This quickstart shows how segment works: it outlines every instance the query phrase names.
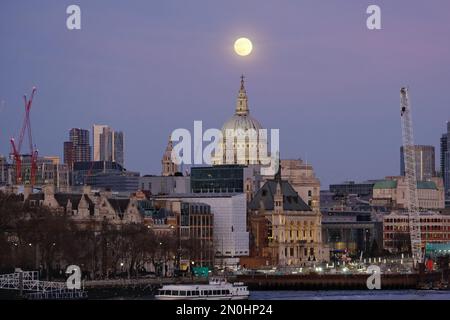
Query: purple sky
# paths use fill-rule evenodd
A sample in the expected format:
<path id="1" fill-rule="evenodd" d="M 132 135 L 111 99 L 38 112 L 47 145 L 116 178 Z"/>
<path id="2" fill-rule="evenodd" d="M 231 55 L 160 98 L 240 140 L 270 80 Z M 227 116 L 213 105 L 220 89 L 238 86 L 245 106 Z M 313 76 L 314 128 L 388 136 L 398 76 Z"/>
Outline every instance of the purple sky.
<path id="1" fill-rule="evenodd" d="M 9 154 L 9 138 L 18 134 L 23 114 L 21 95 L 36 85 L 38 90 L 32 112 L 33 135 L 41 155 L 62 155 L 63 141 L 68 140 L 68 130 L 73 127 L 91 128 L 93 123 L 107 124 L 125 133 L 126 168 L 144 173 L 159 173 L 161 157 L 171 131 L 176 128 L 193 129 L 193 120 L 203 120 L 206 128 L 219 127 L 233 114 L 241 72 L 246 75 L 251 114 L 266 128 L 280 128 L 281 158 L 303 158 L 312 163 L 323 187 L 346 180 L 361 180 L 399 174 L 399 147 L 401 143 L 399 108 L 399 88 L 405 84 L 410 86 L 416 143 L 436 145 L 436 159 L 439 155 L 439 139 L 450 116 L 450 4 L 449 0 L 433 1 L 316 1 L 210 1 L 124 1 L 1 0 L 0 5 L 0 101 L 5 100 L 5 107 L 0 106 L 0 153 Z M 366 27 L 366 9 L 369 4 L 378 4 L 382 10 L 382 31 L 369 31 Z M 79 4 L 82 11 L 82 31 L 66 30 L 66 7 L 71 4 Z M 252 55 L 242 58 L 233 53 L 233 41 L 242 35 L 250 38 L 255 46 Z"/>

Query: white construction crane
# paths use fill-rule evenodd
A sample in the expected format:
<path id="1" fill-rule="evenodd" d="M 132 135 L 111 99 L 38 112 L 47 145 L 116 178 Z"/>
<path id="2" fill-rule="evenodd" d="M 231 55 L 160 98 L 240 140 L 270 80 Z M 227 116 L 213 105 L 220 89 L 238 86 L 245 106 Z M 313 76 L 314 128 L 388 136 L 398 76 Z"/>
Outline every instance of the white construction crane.
<path id="1" fill-rule="evenodd" d="M 402 87 L 400 91 L 400 105 L 402 129 L 403 151 L 404 159 L 405 175 L 407 187 L 406 207 L 408 211 L 409 228 L 412 256 L 415 264 L 423 262 L 423 257 L 421 245 L 421 241 L 420 218 L 418 200 L 415 155 L 413 132 L 411 109 L 408 94 L 408 90 L 406 87 Z"/>

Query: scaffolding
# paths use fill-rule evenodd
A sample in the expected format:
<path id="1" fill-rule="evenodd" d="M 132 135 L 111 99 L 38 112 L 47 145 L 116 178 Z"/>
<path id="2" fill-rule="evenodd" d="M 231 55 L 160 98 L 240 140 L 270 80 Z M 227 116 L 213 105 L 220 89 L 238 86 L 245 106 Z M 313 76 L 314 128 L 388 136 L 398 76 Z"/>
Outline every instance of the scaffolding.
<path id="1" fill-rule="evenodd" d="M 69 289 L 65 282 L 40 281 L 38 271 L 23 271 L 19 270 L 13 273 L 0 275 L 0 289 L 11 290 L 16 290 L 20 292 L 20 296 L 29 299 L 41 300 L 46 299 L 83 299 L 87 298 L 87 294 L 84 290 L 78 289 Z"/>

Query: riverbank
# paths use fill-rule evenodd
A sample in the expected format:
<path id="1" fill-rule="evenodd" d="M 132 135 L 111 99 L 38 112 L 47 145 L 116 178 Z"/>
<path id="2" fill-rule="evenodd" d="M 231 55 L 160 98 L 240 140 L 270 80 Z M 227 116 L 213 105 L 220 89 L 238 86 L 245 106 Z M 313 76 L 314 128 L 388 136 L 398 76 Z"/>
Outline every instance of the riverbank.
<path id="1" fill-rule="evenodd" d="M 243 282 L 252 291 L 321 291 L 344 290 L 350 291 L 363 290 L 367 290 L 368 274 L 303 274 L 281 275 L 255 274 L 253 275 L 240 275 L 228 277 L 228 281 L 233 282 Z M 166 284 L 178 284 L 207 283 L 207 279 L 203 278 L 184 278 L 182 279 L 158 279 L 124 280 L 115 280 L 101 281 L 86 283 L 85 289 L 88 291 L 89 299 L 95 299 L 124 297 L 135 298 L 153 296 L 157 289 Z M 426 282 L 431 283 L 442 280 L 442 274 L 438 272 L 420 275 L 416 273 L 408 274 L 385 274 L 381 275 L 381 286 L 383 290 L 416 290 L 422 282 Z"/>
<path id="2" fill-rule="evenodd" d="M 237 275 L 228 277 L 228 282 L 242 282 L 249 287 L 250 292 L 279 291 L 317 291 L 321 292 L 342 291 L 350 291 L 367 290 L 368 274 L 313 274 L 287 274 L 283 275 L 265 274 L 257 274 Z M 183 278 L 152 278 L 130 279 L 116 279 L 89 281 L 82 281 L 82 288 L 88 293 L 88 299 L 147 299 L 153 297 L 157 289 L 167 284 L 204 284 L 208 283 L 208 279 L 204 278 L 196 278 L 187 277 Z M 383 291 L 408 290 L 416 290 L 421 283 L 433 283 L 442 280 L 442 273 L 438 272 L 421 274 L 381 274 L 381 287 Z M 4 299 L 16 299 L 18 291 L 10 290 L 0 290 L 0 297 Z M 424 289 L 423 292 L 429 292 Z"/>
<path id="3" fill-rule="evenodd" d="M 239 275 L 235 277 L 235 281 L 243 282 L 248 286 L 250 290 L 358 290 L 367 289 L 367 280 L 370 275 L 364 274 L 306 274 L 302 275 L 296 274 L 279 275 L 261 274 L 255 274 L 253 275 Z M 438 272 L 419 275 L 418 273 L 404 274 L 381 274 L 381 288 L 387 290 L 410 289 L 417 289 L 422 282 L 434 282 L 442 280 L 442 274 Z"/>

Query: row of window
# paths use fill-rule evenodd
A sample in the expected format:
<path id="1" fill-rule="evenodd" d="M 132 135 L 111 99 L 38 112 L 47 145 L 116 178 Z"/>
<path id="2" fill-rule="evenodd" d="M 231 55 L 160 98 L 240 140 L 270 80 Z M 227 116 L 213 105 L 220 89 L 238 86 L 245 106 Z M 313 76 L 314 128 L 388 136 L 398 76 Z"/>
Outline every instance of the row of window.
<path id="1" fill-rule="evenodd" d="M 212 227 L 191 227 L 191 236 L 199 238 L 206 237 L 211 237 L 213 232 L 213 231 Z"/>
<path id="2" fill-rule="evenodd" d="M 444 233 L 422 233 L 421 236 L 422 239 L 450 239 L 450 234 Z M 384 239 L 394 239 L 398 238 L 399 233 L 385 233 L 384 235 Z M 406 234 L 403 234 L 405 239 L 409 239 L 408 234 L 404 233 Z"/>
<path id="3" fill-rule="evenodd" d="M 231 291 L 227 290 L 196 290 L 192 291 L 182 290 L 160 290 L 160 295 L 173 296 L 201 296 L 199 295 L 206 296 L 214 296 L 229 295 Z"/>
<path id="4" fill-rule="evenodd" d="M 300 247 L 294 248 L 288 248 L 286 247 L 284 251 L 284 255 L 287 257 L 295 257 L 295 249 L 297 249 L 297 256 L 299 257 L 301 252 L 301 248 Z M 315 253 L 314 248 L 309 248 L 309 254 L 310 256 L 314 256 Z M 308 248 L 303 248 L 303 256 L 308 256 Z"/>
<path id="5" fill-rule="evenodd" d="M 450 223 L 450 219 L 434 218 L 421 218 L 420 221 L 422 223 Z M 384 223 L 408 223 L 408 218 L 386 218 L 384 221 Z"/>
<path id="6" fill-rule="evenodd" d="M 210 216 L 204 216 L 206 215 L 199 216 L 193 215 L 195 216 L 190 216 L 190 225 L 192 226 L 196 226 L 200 225 L 205 226 L 212 225 L 212 215 Z"/>
<path id="7" fill-rule="evenodd" d="M 423 231 L 429 231 L 427 230 L 434 231 L 450 231 L 450 226 L 435 225 L 431 225 L 423 226 L 422 224 L 421 229 Z M 407 231 L 409 230 L 409 226 L 405 225 L 401 226 L 392 225 L 388 225 L 384 227 L 385 232 L 386 231 Z"/>

